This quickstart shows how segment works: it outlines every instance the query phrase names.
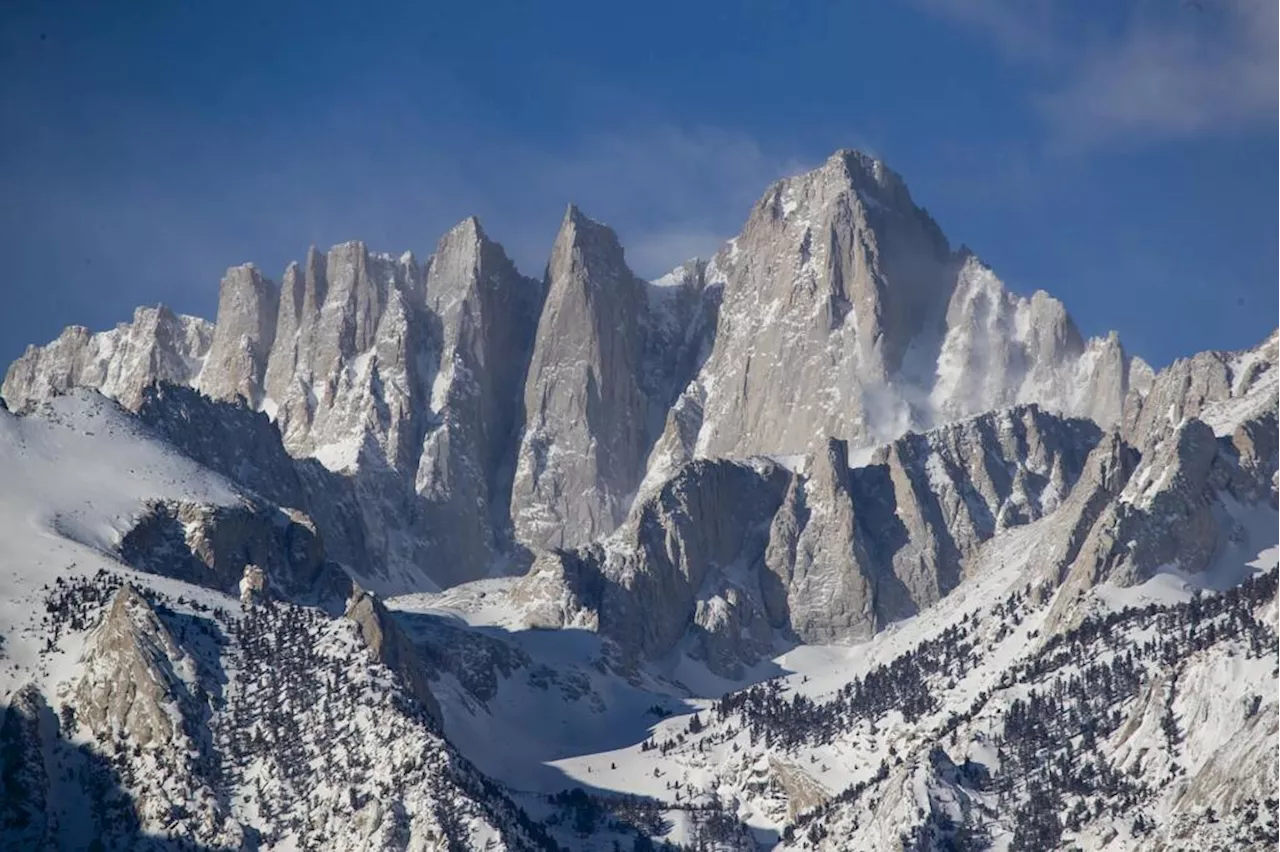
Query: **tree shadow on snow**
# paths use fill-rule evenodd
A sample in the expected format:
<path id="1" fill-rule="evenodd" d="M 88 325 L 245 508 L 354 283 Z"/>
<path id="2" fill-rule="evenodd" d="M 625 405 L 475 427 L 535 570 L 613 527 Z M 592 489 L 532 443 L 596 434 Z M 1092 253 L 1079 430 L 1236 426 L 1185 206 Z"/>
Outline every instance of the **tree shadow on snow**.
<path id="1" fill-rule="evenodd" d="M 70 742 L 63 735 L 63 724 L 33 686 L 19 691 L 7 705 L 0 705 L 0 848 L 18 850 L 84 850 L 88 852 L 127 850 L 142 852 L 220 852 L 231 848 L 204 845 L 188 839 L 159 837 L 142 831 L 135 802 L 122 781 L 123 757 L 115 761 L 86 744 Z M 243 849 L 257 849 L 257 837 L 247 836 Z"/>
<path id="2" fill-rule="evenodd" d="M 719 678 L 677 652 L 666 664 L 629 668 L 615 659 L 610 644 L 596 633 L 583 629 L 511 630 L 493 626 L 473 626 L 453 615 L 392 610 L 433 672 L 433 690 L 444 708 L 446 737 L 482 772 L 543 803 L 541 818 L 551 820 L 561 834 L 583 839 L 612 831 L 618 833 L 622 850 L 634 848 L 626 840 L 665 834 L 674 815 L 707 838 L 749 835 L 747 827 L 717 808 L 674 804 L 609 788 L 609 777 L 619 771 L 609 752 L 633 748 L 651 738 L 662 719 L 692 715 L 700 709 L 692 700 L 717 698 L 729 691 L 790 672 L 772 661 L 765 661 L 734 682 Z M 593 782 L 569 775 L 556 761 L 591 756 L 601 780 Z M 754 831 L 754 842 L 768 847 L 777 841 L 775 833 Z"/>

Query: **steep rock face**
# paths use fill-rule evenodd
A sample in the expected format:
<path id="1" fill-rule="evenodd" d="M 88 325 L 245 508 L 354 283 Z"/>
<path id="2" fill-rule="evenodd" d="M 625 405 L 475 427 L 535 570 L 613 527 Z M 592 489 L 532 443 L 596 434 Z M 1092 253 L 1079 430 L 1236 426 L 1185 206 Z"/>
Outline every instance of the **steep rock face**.
<path id="1" fill-rule="evenodd" d="M 1127 395 L 1139 401 L 1152 380 L 1149 366 L 1125 353 L 1115 334 L 1085 341 L 1060 302 L 1041 292 L 1027 299 L 1009 292 L 993 273 L 965 248 L 954 254 L 926 211 L 916 207 L 900 178 L 877 160 L 855 152 L 839 152 L 818 170 L 779 182 L 756 205 L 742 233 L 719 252 L 706 269 L 706 281 L 724 290 L 709 356 L 669 409 L 665 428 L 648 463 L 647 490 L 690 458 L 766 454 L 796 455 L 821 450 L 827 437 L 838 437 L 857 450 L 993 409 L 1028 403 L 1071 416 L 1086 416 L 1107 427 L 1118 421 Z"/>
<path id="2" fill-rule="evenodd" d="M 650 499 L 639 505 L 622 529 L 605 544 L 601 570 L 606 579 L 600 602 L 600 629 L 625 648 L 653 658 L 667 652 L 679 641 L 693 619 L 696 656 L 705 656 L 712 662 L 726 651 L 715 647 L 719 643 L 738 644 L 740 656 L 758 652 L 737 628 L 765 620 L 749 573 L 764 542 L 770 516 L 776 511 L 785 488 L 786 472 L 772 464 L 748 465 L 729 462 L 697 462 L 682 471 Z"/>
<path id="3" fill-rule="evenodd" d="M 1068 536 L 1041 544 L 1049 564 L 1077 592 L 1103 581 L 1121 585 L 1140 584 L 1158 572 L 1170 569 L 1193 575 L 1209 571 L 1223 553 L 1256 553 L 1267 545 L 1277 503 L 1277 368 L 1276 335 L 1255 348 L 1239 353 L 1204 353 L 1179 361 L 1155 376 L 1145 400 L 1130 394 L 1114 445 L 1125 448 L 1123 458 L 1105 466 L 1106 486 L 1093 485 L 1089 504 L 1074 507 Z M 1070 618 L 1072 599 L 1067 595 L 1056 608 L 1056 618 Z M 1210 585 L 1237 579 L 1232 577 L 1208 577 Z"/>
<path id="4" fill-rule="evenodd" d="M 511 511 L 517 538 L 534 549 L 579 545 L 611 530 L 620 522 L 639 483 L 647 451 L 646 428 L 650 405 L 641 383 L 645 346 L 646 298 L 645 284 L 628 269 L 614 231 L 569 207 L 556 240 L 549 265 L 547 300 L 539 323 L 524 395 L 526 424 L 516 468 Z"/>
<path id="5" fill-rule="evenodd" d="M 265 373 L 265 408 L 276 418 L 286 446 L 293 455 L 314 456 L 332 470 L 352 470 L 364 462 L 407 473 L 415 467 L 424 428 L 422 404 L 435 368 L 430 354 L 429 321 L 412 295 L 419 292 L 420 271 L 410 254 L 397 259 L 370 251 L 363 243 L 352 242 L 334 246 L 322 260 L 312 251 L 305 272 L 294 265 L 286 272 L 274 344 Z"/>
<path id="6" fill-rule="evenodd" d="M 845 446 L 834 441 L 806 467 L 803 485 L 795 484 L 774 521 L 760 579 L 774 625 L 787 627 L 805 642 L 828 642 L 867 637 L 887 623 L 911 615 L 937 602 L 962 581 L 968 561 L 982 544 L 1004 530 L 1029 523 L 1053 512 L 1073 489 L 1100 434 L 1091 422 L 1057 417 L 1032 406 L 978 417 L 920 434 L 910 434 L 874 452 L 867 465 L 849 471 Z"/>
<path id="7" fill-rule="evenodd" d="M 204 368 L 196 381 L 200 390 L 213 398 L 234 400 L 239 395 L 255 407 L 262 403 L 264 374 L 276 331 L 280 294 L 276 285 L 261 275 L 257 268 L 250 264 L 229 269 L 221 284 L 217 318 Z"/>
<path id="8" fill-rule="evenodd" d="M 614 639 L 627 656 L 652 658 L 668 652 L 694 625 L 694 654 L 729 670 L 752 649 L 745 648 L 739 626 L 767 626 L 751 571 L 767 536 L 768 525 L 786 490 L 787 471 L 767 461 L 752 465 L 726 461 L 699 461 L 690 464 L 634 508 L 626 523 L 603 543 L 542 555 L 512 593 L 516 601 L 529 606 L 532 626 L 583 626 Z M 735 646 L 732 660 L 722 659 L 725 642 Z"/>
<path id="9" fill-rule="evenodd" d="M 875 570 L 857 521 L 847 443 L 831 439 L 823 452 L 815 454 L 807 477 L 794 479 L 781 508 L 772 521 L 764 562 L 769 573 L 761 577 L 772 622 L 777 626 L 789 626 L 797 635 L 821 642 L 844 638 L 865 640 L 880 626 L 875 604 Z M 785 592 L 785 604 L 779 601 L 777 593 L 768 593 L 776 586 Z"/>
<path id="10" fill-rule="evenodd" d="M 31 346 L 7 371 L 1 392 L 12 408 L 21 409 L 30 401 L 44 399 L 75 387 L 95 387 L 130 408 L 136 407 L 146 386 L 158 380 L 184 384 L 192 382 L 199 373 L 211 345 L 214 324 L 197 318 L 177 315 L 162 305 L 155 308 L 137 308 L 132 323 L 123 323 L 108 332 L 91 333 L 82 326 L 70 326 L 55 341 L 44 347 Z"/>
<path id="11" fill-rule="evenodd" d="M 1193 575 L 1210 568 L 1216 554 L 1232 542 L 1261 549 L 1266 541 L 1247 542 L 1250 532 L 1244 518 L 1249 507 L 1271 507 L 1274 513 L 1276 460 L 1268 445 L 1274 440 L 1275 416 L 1270 415 L 1241 425 L 1238 445 L 1230 439 L 1216 438 L 1209 426 L 1194 418 L 1182 422 L 1173 433 L 1148 450 L 1116 498 L 1102 510 L 1072 562 L 1068 583 L 1074 588 L 1085 588 L 1104 581 L 1124 586 L 1142 583 L 1159 571 L 1170 569 Z M 1254 443 L 1248 435 L 1267 435 L 1263 452 L 1253 456 Z"/>
<path id="12" fill-rule="evenodd" d="M 414 481 L 415 490 L 432 508 L 437 582 L 448 585 L 476 576 L 476 570 L 493 564 L 506 548 L 513 453 L 522 423 L 519 403 L 543 297 L 542 283 L 521 276 L 500 246 L 488 239 L 474 217 L 454 228 L 442 239 L 426 270 L 426 302 L 441 324 L 440 360 L 430 399 L 431 417 Z"/>
<path id="13" fill-rule="evenodd" d="M 828 435 L 865 445 L 878 437 L 896 437 L 913 421 L 904 405 L 885 405 L 877 395 L 898 371 L 922 373 L 930 362 L 950 284 L 952 263 L 946 240 L 931 219 L 913 205 L 901 179 L 877 161 L 855 152 L 841 151 L 818 170 L 774 184 L 753 210 L 742 233 L 716 257 L 714 273 L 724 278 L 724 293 L 714 347 L 698 378 L 704 412 L 694 453 L 708 456 L 806 452 Z"/>
<path id="14" fill-rule="evenodd" d="M 1124 435 L 1143 451 L 1148 450 L 1173 433 L 1186 418 L 1195 417 L 1208 403 L 1230 398 L 1232 385 L 1229 358 L 1224 353 L 1203 352 L 1186 359 L 1179 359 L 1156 376 L 1146 397 L 1134 397 L 1127 401 L 1122 426 Z"/>
<path id="15" fill-rule="evenodd" d="M 1277 507 L 1277 460 L 1280 455 L 1277 434 L 1277 411 L 1267 411 L 1240 424 L 1232 433 L 1229 452 L 1233 453 L 1237 474 L 1229 483 L 1230 492 L 1243 503 L 1269 503 L 1273 509 Z"/>
<path id="16" fill-rule="evenodd" d="M 1239 423 L 1253 415 L 1275 409 L 1279 356 L 1277 334 L 1273 332 L 1269 338 L 1251 349 L 1232 353 L 1211 351 L 1178 360 L 1154 376 L 1145 392 L 1128 394 L 1124 404 L 1122 428 L 1126 439 L 1142 450 L 1152 447 L 1168 436 L 1187 418 L 1195 417 L 1205 421 L 1220 435 L 1229 434 Z"/>
<path id="17" fill-rule="evenodd" d="M 1110 507 L 1124 489 L 1140 459 L 1140 454 L 1122 440 L 1117 430 L 1106 433 L 1089 455 L 1077 484 L 1058 511 L 1059 523 L 1035 547 L 1036 556 L 1032 562 L 1040 567 L 1043 578 L 1056 585 L 1063 581 L 1100 516 Z"/>

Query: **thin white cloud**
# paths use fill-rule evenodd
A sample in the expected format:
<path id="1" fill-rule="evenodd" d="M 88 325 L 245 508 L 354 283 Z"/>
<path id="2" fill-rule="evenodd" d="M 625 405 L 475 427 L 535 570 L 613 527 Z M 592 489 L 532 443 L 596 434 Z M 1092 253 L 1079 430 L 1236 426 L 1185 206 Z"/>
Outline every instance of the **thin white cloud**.
<path id="1" fill-rule="evenodd" d="M 1275 123 L 1277 113 L 1277 5 L 1275 0 L 1140 0 L 1090 16 L 1088 4 L 1034 0 L 918 0 L 923 6 L 983 33 L 994 47 L 1013 60 L 1036 71 L 1034 100 L 1055 145 L 1080 148 L 1215 135 Z"/>

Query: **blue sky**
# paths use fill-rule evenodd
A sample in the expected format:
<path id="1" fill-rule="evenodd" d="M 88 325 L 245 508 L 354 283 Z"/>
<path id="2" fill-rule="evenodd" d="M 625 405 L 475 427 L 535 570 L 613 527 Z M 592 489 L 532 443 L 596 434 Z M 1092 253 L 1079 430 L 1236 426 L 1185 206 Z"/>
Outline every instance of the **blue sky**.
<path id="1" fill-rule="evenodd" d="M 900 172 L 955 245 L 968 244 L 1017 292 L 1045 289 L 1062 299 L 1087 334 L 1117 328 L 1129 349 L 1159 365 L 1201 349 L 1247 347 L 1275 328 L 1277 316 L 1277 25 L 1275 0 L 899 0 L 740 0 L 736 2 L 514 2 L 405 4 L 96 2 L 9 0 L 0 19 L 0 251 L 5 260 L 0 362 L 76 323 L 102 329 L 129 317 L 135 304 L 163 303 L 212 318 L 220 275 L 228 265 L 252 260 L 274 277 L 309 246 L 360 238 L 380 250 L 427 255 L 450 224 L 476 213 L 527 274 L 540 275 L 564 207 L 570 201 L 618 229 L 636 271 L 652 277 L 734 235 L 770 180 L 817 164 L 838 147 L 867 149 Z"/>

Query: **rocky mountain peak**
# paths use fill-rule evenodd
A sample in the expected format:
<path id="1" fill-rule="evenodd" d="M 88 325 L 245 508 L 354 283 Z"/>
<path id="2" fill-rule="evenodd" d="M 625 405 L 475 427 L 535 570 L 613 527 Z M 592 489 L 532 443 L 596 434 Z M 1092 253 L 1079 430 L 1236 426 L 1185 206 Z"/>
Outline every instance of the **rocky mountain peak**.
<path id="1" fill-rule="evenodd" d="M 270 354 L 276 333 L 281 296 L 279 287 L 261 274 L 252 263 L 230 268 L 223 279 L 219 296 L 218 317 L 205 366 L 197 380 L 197 386 L 212 398 L 233 399 L 237 396 L 243 397 L 253 406 L 260 406 L 264 393 L 263 384 Z"/>
<path id="2" fill-rule="evenodd" d="M 427 305 L 439 327 L 438 368 L 431 387 L 430 416 L 414 481 L 415 491 L 432 506 L 433 520 L 446 533 L 434 538 L 441 564 L 457 568 L 440 574 L 442 581 L 449 582 L 472 576 L 479 566 L 486 571 L 510 548 L 509 517 L 512 461 L 524 416 L 519 404 L 544 294 L 543 283 L 521 276 L 501 246 L 489 239 L 473 216 L 451 229 L 442 239 L 427 265 L 425 287 Z"/>
<path id="3" fill-rule="evenodd" d="M 452 324 L 448 318 L 460 301 L 479 286 L 495 286 L 500 278 L 519 280 L 520 277 L 502 247 L 488 238 L 477 217 L 469 217 L 453 227 L 442 237 L 426 266 L 425 279 L 426 301 L 433 311 L 442 317 L 442 324 L 446 331 Z"/>
<path id="4" fill-rule="evenodd" d="M 691 262 L 651 283 L 631 272 L 616 232 L 569 204 L 541 282 L 524 277 L 473 216 L 450 228 L 422 268 L 410 254 L 382 254 L 356 240 L 309 252 L 275 283 L 250 264 L 229 270 L 222 283 L 216 325 L 149 308 L 110 333 L 70 329 L 50 346 L 29 351 L 8 371 L 3 394 L 12 406 L 79 385 L 94 387 L 136 409 L 156 381 L 192 386 L 220 401 L 241 398 L 272 420 L 290 456 L 314 460 L 349 483 L 350 507 L 326 516 L 309 490 L 334 486 L 326 475 L 290 474 L 289 493 L 325 528 L 342 514 L 343 540 L 356 528 L 373 561 L 422 566 L 445 585 L 527 563 L 529 550 L 583 545 L 618 528 L 630 510 L 692 459 L 825 455 L 838 440 L 850 459 L 877 445 L 988 411 L 1028 405 L 1109 425 L 1120 422 L 1134 446 L 1177 424 L 1157 412 L 1194 413 L 1242 397 L 1235 385 L 1254 387 L 1265 359 L 1238 363 L 1210 354 L 1156 382 L 1147 366 L 1127 353 L 1115 335 L 1086 341 L 1062 303 L 1045 293 L 1015 294 L 965 246 L 956 252 L 898 175 L 873 155 L 841 149 L 814 170 L 778 181 L 765 192 L 743 228 L 709 263 Z M 1204 397 L 1180 392 L 1180 370 Z M 380 532 L 408 526 L 412 537 Z M 1145 404 L 1149 390 L 1167 402 Z"/>
<path id="5" fill-rule="evenodd" d="M 854 149 L 839 149 L 829 158 L 825 167 L 834 171 L 857 191 L 865 193 L 874 201 L 902 211 L 912 210 L 916 207 L 901 176 L 878 158 Z"/>
<path id="6" fill-rule="evenodd" d="M 811 490 L 818 491 L 831 496 L 849 492 L 850 468 L 847 442 L 839 439 L 830 438 L 820 450 L 814 454 L 806 466 L 806 472 Z"/>
<path id="7" fill-rule="evenodd" d="M 569 206 L 554 245 L 547 273 L 546 296 L 530 361 L 525 392 L 525 433 L 520 447 L 511 514 L 518 538 L 535 549 L 580 544 L 613 529 L 621 520 L 640 481 L 649 446 L 646 430 L 649 402 L 641 386 L 646 347 L 648 303 L 645 284 L 627 266 L 616 233 Z"/>
<path id="8" fill-rule="evenodd" d="M 588 217 L 575 205 L 569 204 L 553 245 L 548 275 L 550 282 L 565 281 L 577 279 L 597 287 L 607 286 L 615 280 L 625 282 L 637 280 L 626 265 L 623 248 L 614 230 L 604 223 Z"/>
<path id="9" fill-rule="evenodd" d="M 191 384 L 199 374 L 210 346 L 214 325 L 204 320 L 176 314 L 164 305 L 136 308 L 131 323 L 122 323 L 108 331 L 93 333 L 81 326 L 69 326 L 55 341 L 44 347 L 30 347 L 6 372 L 2 393 L 14 408 L 23 408 L 28 402 L 41 400 L 77 387 L 96 387 L 131 408 L 138 406 L 145 386 L 157 381 Z"/>

